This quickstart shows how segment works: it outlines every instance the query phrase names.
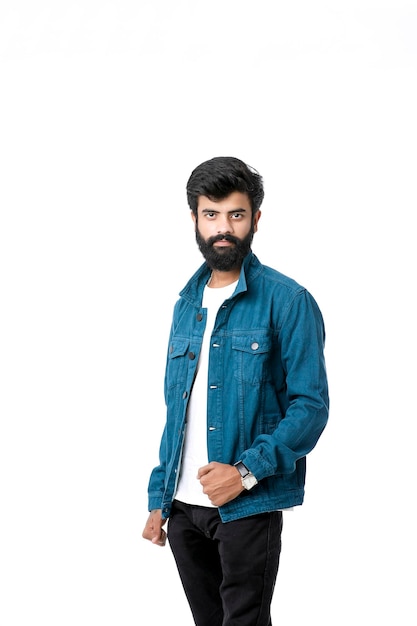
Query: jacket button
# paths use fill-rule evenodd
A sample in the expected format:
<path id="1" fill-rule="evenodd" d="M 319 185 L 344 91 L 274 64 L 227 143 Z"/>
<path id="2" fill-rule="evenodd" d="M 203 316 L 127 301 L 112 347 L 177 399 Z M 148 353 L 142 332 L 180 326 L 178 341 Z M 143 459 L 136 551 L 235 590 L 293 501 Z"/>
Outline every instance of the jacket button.
<path id="1" fill-rule="evenodd" d="M 186 391 L 184 391 L 182 395 L 183 399 L 186 399 L 188 395 L 188 392 Z"/>
<path id="2" fill-rule="evenodd" d="M 251 348 L 254 350 L 257 350 L 259 348 L 259 344 L 256 342 L 255 342 L 251 344 Z"/>
<path id="3" fill-rule="evenodd" d="M 172 353 L 174 349 L 173 345 L 171 345 L 169 349 L 170 353 Z"/>
<path id="4" fill-rule="evenodd" d="M 195 353 L 194 353 L 190 351 L 188 354 L 188 358 L 191 360 L 194 360 L 195 358 Z"/>
<path id="5" fill-rule="evenodd" d="M 196 318 L 198 322 L 202 321 L 203 317 L 204 316 L 200 313 L 198 313 L 196 317 Z"/>

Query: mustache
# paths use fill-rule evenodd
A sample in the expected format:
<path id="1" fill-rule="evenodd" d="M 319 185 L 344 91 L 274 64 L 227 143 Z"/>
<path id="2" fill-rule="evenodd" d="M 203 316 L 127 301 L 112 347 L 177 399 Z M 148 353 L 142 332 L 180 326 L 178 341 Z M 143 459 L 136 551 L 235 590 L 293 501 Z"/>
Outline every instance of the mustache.
<path id="1" fill-rule="evenodd" d="M 221 235 L 223 234 L 220 234 L 215 236 L 211 237 L 207 240 L 207 245 L 212 245 L 218 241 L 228 241 L 232 243 L 237 244 L 239 243 L 239 239 L 231 235 L 227 234 Z"/>

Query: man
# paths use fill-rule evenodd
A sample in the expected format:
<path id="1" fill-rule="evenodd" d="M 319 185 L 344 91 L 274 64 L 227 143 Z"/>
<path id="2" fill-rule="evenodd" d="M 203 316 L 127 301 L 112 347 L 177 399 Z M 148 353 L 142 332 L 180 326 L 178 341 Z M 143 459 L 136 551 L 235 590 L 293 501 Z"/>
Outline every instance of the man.
<path id="1" fill-rule="evenodd" d="M 199 248 L 206 260 L 183 289 L 174 308 L 165 375 L 166 422 L 160 446 L 160 464 L 152 471 L 149 484 L 149 516 L 142 536 L 158 545 L 165 545 L 166 535 L 163 527 L 168 518 L 168 538 L 196 626 L 271 626 L 270 607 L 279 564 L 283 510 L 303 504 L 306 456 L 316 444 L 326 424 L 328 416 L 328 392 L 324 356 L 324 326 L 320 311 L 313 297 L 295 281 L 262 264 L 251 250 L 252 239 L 258 228 L 264 194 L 262 177 L 255 170 L 235 157 L 218 157 L 204 162 L 193 171 L 187 184 L 187 196 Z"/>

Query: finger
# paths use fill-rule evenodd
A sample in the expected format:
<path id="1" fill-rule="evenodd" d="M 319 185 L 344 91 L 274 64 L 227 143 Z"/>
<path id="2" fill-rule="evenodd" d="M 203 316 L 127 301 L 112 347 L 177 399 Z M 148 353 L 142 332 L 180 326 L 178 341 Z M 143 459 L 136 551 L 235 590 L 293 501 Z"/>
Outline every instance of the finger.
<path id="1" fill-rule="evenodd" d="M 155 545 L 163 546 L 165 545 L 167 536 L 165 531 L 162 528 L 160 532 L 160 533 L 152 538 L 152 543 L 157 544 Z"/>
<path id="2" fill-rule="evenodd" d="M 197 475 L 198 480 L 199 479 L 203 476 L 207 474 L 211 469 L 210 465 L 206 465 L 199 468 Z"/>

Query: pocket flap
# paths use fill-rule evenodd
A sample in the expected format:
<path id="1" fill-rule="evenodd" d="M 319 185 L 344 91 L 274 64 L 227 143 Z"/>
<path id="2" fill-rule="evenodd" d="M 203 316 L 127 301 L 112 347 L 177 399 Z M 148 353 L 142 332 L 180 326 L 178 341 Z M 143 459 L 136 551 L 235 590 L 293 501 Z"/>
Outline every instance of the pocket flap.
<path id="1" fill-rule="evenodd" d="M 169 349 L 169 358 L 172 359 L 180 356 L 184 356 L 187 353 L 189 345 L 189 340 L 174 339 L 171 343 Z"/>
<path id="2" fill-rule="evenodd" d="M 271 337 L 264 334 L 249 334 L 251 335 L 237 336 L 232 337 L 232 345 L 233 349 L 252 354 L 257 354 L 269 352 L 271 348 Z"/>

